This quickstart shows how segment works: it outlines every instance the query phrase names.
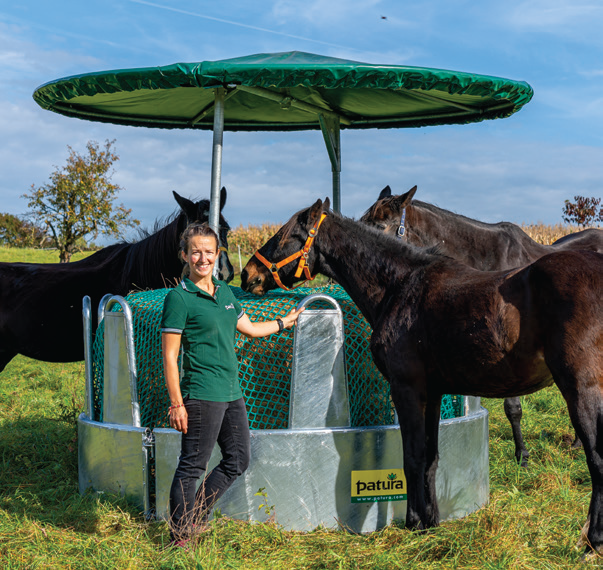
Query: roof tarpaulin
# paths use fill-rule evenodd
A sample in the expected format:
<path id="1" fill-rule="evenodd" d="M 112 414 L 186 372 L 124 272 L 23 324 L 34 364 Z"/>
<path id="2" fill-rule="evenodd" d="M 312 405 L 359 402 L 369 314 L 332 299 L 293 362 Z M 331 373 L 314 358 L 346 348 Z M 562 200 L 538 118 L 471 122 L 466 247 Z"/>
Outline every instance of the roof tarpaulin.
<path id="1" fill-rule="evenodd" d="M 318 115 L 338 118 L 342 129 L 415 127 L 448 124 L 462 124 L 510 116 L 531 100 L 533 89 L 525 82 L 468 73 L 406 66 L 369 64 L 299 52 L 271 54 L 260 54 L 226 60 L 175 64 L 167 66 L 86 73 L 49 82 L 35 90 L 34 99 L 41 107 L 64 115 L 97 121 L 126 125 L 167 128 L 212 129 L 214 124 L 213 110 L 216 88 L 225 88 L 224 130 L 272 130 L 279 131 L 320 129 Z"/>

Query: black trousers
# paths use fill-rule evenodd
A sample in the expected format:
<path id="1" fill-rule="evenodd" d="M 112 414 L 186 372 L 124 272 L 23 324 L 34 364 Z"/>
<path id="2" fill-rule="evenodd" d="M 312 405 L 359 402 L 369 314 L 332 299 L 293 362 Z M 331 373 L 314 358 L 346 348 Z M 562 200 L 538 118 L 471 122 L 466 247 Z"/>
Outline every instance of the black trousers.
<path id="1" fill-rule="evenodd" d="M 214 504 L 232 484 L 248 467 L 250 455 L 250 437 L 248 421 L 244 398 L 231 402 L 216 402 L 188 399 L 184 403 L 188 414 L 188 426 L 187 433 L 182 435 L 182 444 L 181 453 L 170 491 L 170 527 L 173 540 L 189 539 L 192 531 L 192 525 L 206 521 Z M 222 460 L 208 475 L 197 490 L 197 481 L 205 475 L 207 464 L 217 441 L 222 454 Z"/>

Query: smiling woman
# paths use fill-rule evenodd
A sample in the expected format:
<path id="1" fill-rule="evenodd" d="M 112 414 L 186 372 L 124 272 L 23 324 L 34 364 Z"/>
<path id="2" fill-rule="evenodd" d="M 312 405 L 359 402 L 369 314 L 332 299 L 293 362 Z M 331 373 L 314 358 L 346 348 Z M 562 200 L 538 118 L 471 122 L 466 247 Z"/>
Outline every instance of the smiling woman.
<path id="1" fill-rule="evenodd" d="M 246 408 L 239 382 L 237 357 L 235 351 L 235 335 L 237 331 L 249 337 L 264 337 L 293 326 L 303 309 L 293 310 L 281 319 L 252 323 L 228 286 L 213 277 L 214 266 L 220 254 L 218 236 L 207 224 L 190 224 L 183 233 L 180 242 L 180 255 L 186 264 L 184 277 L 179 286 L 171 290 L 165 298 L 161 328 L 165 378 L 171 405 L 168 410 L 170 426 L 182 433 L 180 458 L 170 490 L 171 538 L 173 546 L 183 546 L 192 537 L 193 529 L 200 532 L 205 526 L 212 506 L 248 467 L 250 455 L 250 435 Z M 203 476 L 216 442 L 221 447 L 222 459 L 217 467 L 213 469 L 197 493 L 197 480 Z M 181 346 L 184 350 L 181 378 L 178 365 Z"/>

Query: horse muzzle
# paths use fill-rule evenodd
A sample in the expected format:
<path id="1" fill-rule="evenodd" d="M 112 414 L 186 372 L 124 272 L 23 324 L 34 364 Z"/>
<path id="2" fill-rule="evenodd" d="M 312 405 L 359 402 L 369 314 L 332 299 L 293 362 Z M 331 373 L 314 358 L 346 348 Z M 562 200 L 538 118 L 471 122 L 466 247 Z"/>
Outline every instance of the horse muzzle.
<path id="1" fill-rule="evenodd" d="M 265 294 L 269 290 L 265 288 L 265 276 L 258 268 L 254 262 L 250 260 L 241 273 L 241 288 L 245 291 L 259 296 Z"/>

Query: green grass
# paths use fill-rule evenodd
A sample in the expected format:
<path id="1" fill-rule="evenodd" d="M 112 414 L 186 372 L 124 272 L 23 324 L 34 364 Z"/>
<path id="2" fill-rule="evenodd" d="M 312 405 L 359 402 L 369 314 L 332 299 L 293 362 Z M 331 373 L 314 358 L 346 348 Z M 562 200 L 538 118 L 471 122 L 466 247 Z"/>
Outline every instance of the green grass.
<path id="1" fill-rule="evenodd" d="M 5 568 L 87 568 L 146 568 L 220 569 L 224 568 L 313 569 L 465 568 L 470 569 L 561 569 L 581 567 L 581 552 L 574 548 L 587 513 L 590 490 L 590 479 L 582 451 L 569 449 L 573 434 L 562 398 L 554 387 L 524 398 L 524 432 L 531 455 L 529 470 L 514 465 L 511 432 L 499 400 L 484 401 L 490 412 L 490 471 L 491 493 L 489 505 L 461 520 L 446 522 L 436 529 L 424 534 L 410 532 L 395 525 L 365 536 L 325 530 L 303 533 L 285 531 L 276 524 L 251 524 L 220 517 L 194 550 L 174 552 L 163 548 L 169 537 L 165 522 L 149 522 L 135 509 L 117 497 L 78 494 L 76 418 L 83 406 L 83 363 L 59 364 L 42 363 L 19 356 L 0 374 L 0 567 Z"/>
<path id="2" fill-rule="evenodd" d="M 15 262 L 38 263 L 59 263 L 59 250 L 51 249 L 16 248 L 0 247 L 0 262 Z M 72 261 L 76 261 L 85 258 L 95 252 L 78 252 L 72 256 Z"/>
<path id="3" fill-rule="evenodd" d="M 590 478 L 582 451 L 569 448 L 573 435 L 564 401 L 554 386 L 523 399 L 524 415 L 522 424 L 526 443 L 531 453 L 529 470 L 520 468 L 514 463 L 511 430 L 503 411 L 502 400 L 486 400 L 482 403 L 490 410 L 490 504 L 461 520 L 449 521 L 426 533 L 410 532 L 394 524 L 380 531 L 361 536 L 338 531 L 288 532 L 274 524 L 249 524 L 221 516 L 192 551 L 167 551 L 168 529 L 164 522 L 147 522 L 138 510 L 113 495 L 78 494 L 76 418 L 84 405 L 84 363 L 55 364 L 38 362 L 18 355 L 0 375 L 0 569 L 228 569 L 352 569 L 385 570 L 400 568 L 443 569 L 554 569 L 583 568 L 582 553 L 575 546 L 587 514 L 590 497 Z M 23 254 L 33 250 L 0 250 L 1 261 L 27 261 Z M 41 262 L 38 250 L 32 261 Z M 278 522 L 279 504 L 274 509 Z"/>

